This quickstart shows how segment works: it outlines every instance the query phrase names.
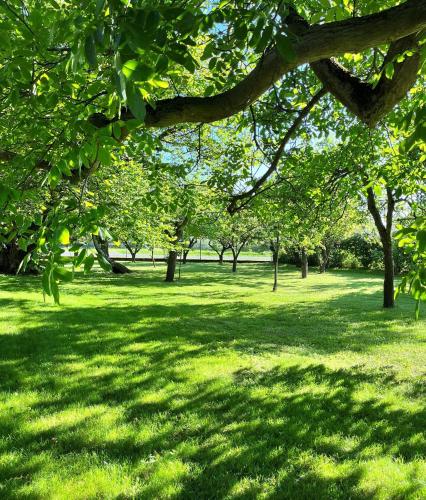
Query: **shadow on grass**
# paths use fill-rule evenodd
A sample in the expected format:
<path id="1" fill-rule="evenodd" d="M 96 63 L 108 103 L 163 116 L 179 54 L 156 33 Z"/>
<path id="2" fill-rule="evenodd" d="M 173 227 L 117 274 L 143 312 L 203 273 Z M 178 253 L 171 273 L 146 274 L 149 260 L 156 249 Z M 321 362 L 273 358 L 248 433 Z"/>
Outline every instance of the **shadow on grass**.
<path id="1" fill-rule="evenodd" d="M 354 300 L 354 292 L 320 303 L 282 304 L 266 310 L 253 304 L 223 301 L 207 304 L 166 304 L 131 306 L 72 307 L 35 311 L 31 302 L 24 300 L 1 300 L 0 305 L 5 312 L 19 308 L 36 326 L 21 325 L 20 334 L 0 334 L 0 388 L 7 398 L 20 391 L 35 395 L 24 409 L 11 403 L 6 413 L 0 416 L 0 451 L 24 450 L 10 465 L 0 465 L 0 479 L 6 484 L 1 494 L 12 498 L 44 465 L 33 458 L 47 451 L 58 459 L 70 453 L 97 452 L 108 460 L 135 464 L 154 455 L 179 455 L 193 466 L 194 472 L 182 482 L 181 498 L 226 498 L 247 478 L 252 478 L 244 496 L 254 499 L 263 486 L 255 478 L 270 484 L 270 498 L 366 498 L 359 488 L 365 473 L 366 461 L 384 457 L 409 462 L 425 454 L 424 442 L 421 438 L 426 418 L 425 410 L 397 408 L 380 396 L 399 384 L 391 370 L 372 370 L 362 366 L 347 369 L 330 369 L 319 363 L 303 366 L 299 364 L 257 370 L 249 366 L 235 370 L 229 376 L 197 380 L 192 378 L 191 363 L 236 351 L 246 360 L 253 354 L 276 353 L 295 347 L 305 354 L 331 354 L 344 351 L 364 352 L 378 345 L 400 342 L 401 334 L 389 331 L 389 325 L 401 312 L 377 310 L 381 292 Z M 105 413 L 112 409 L 119 411 L 121 416 L 112 423 L 121 431 L 112 439 L 95 433 Z M 422 485 L 414 466 L 412 480 L 398 491 L 401 498 L 416 494 Z M 48 415 L 60 416 L 76 407 L 81 413 L 70 421 L 58 419 L 50 425 L 32 425 Z M 115 278 L 100 277 L 90 281 L 91 286 L 121 282 Z M 325 474 L 318 465 L 325 457 L 338 472 Z M 143 494 L 147 498 L 155 498 L 159 491 L 147 481 Z M 157 429 L 141 439 L 140 432 L 154 421 Z M 126 286 L 139 286 L 140 276 L 126 277 Z M 358 392 L 363 387 L 371 388 L 371 396 L 360 398 Z M 148 280 L 152 285 L 156 277 L 151 275 Z M 257 278 L 265 280 L 264 271 Z M 144 477 L 149 479 L 149 467 Z"/>

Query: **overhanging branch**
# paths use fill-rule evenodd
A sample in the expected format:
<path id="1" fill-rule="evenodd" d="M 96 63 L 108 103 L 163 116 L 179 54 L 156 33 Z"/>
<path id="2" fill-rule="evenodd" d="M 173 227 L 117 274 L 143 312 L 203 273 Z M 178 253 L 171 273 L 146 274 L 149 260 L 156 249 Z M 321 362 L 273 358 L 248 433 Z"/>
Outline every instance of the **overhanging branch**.
<path id="1" fill-rule="evenodd" d="M 155 109 L 147 105 L 146 127 L 167 127 L 181 123 L 212 122 L 232 116 L 253 103 L 277 81 L 290 71 L 298 66 L 349 53 L 358 53 L 368 49 L 395 41 L 426 29 L 426 2 L 422 0 L 408 0 L 403 4 L 374 14 L 342 21 L 311 26 L 299 36 L 293 45 L 295 57 L 291 62 L 284 61 L 275 47 L 270 50 L 250 73 L 232 89 L 212 97 L 178 97 L 157 101 Z M 102 127 L 113 121 L 100 114 L 94 114 L 89 121 L 96 126 Z M 129 110 L 123 110 L 120 119 L 126 121 L 134 118 Z"/>

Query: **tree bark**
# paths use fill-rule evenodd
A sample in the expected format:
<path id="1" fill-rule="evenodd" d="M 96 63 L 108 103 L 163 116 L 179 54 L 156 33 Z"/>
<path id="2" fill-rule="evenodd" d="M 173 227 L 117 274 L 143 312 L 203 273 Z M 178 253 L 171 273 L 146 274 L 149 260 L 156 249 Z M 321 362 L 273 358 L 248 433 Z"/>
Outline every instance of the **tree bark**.
<path id="1" fill-rule="evenodd" d="M 238 252 L 236 252 L 232 247 L 231 249 L 233 255 L 232 270 L 232 271 L 234 274 L 237 270 L 238 256 Z"/>
<path id="2" fill-rule="evenodd" d="M 96 251 L 100 254 L 110 263 L 112 272 L 115 274 L 126 274 L 132 271 L 122 264 L 116 261 L 109 257 L 109 252 L 108 243 L 106 240 L 102 240 L 99 236 L 93 234 L 92 238 Z"/>
<path id="3" fill-rule="evenodd" d="M 173 282 L 175 277 L 176 265 L 177 261 L 178 253 L 177 249 L 171 249 L 169 253 L 167 261 L 167 268 L 165 282 Z M 187 224 L 189 220 L 187 216 L 180 222 L 176 222 L 175 227 L 175 233 L 174 235 L 176 239 L 175 241 L 178 242 L 182 240 L 183 234 L 184 229 Z"/>
<path id="4" fill-rule="evenodd" d="M 225 250 L 224 247 L 219 254 L 219 264 L 221 264 L 222 266 L 223 262 Z"/>
<path id="5" fill-rule="evenodd" d="M 191 249 L 186 249 L 183 251 L 182 258 L 182 264 L 186 264 L 187 262 L 187 257 L 190 250 Z"/>
<path id="6" fill-rule="evenodd" d="M 167 261 L 167 268 L 165 281 L 168 282 L 173 282 L 174 280 L 176 269 L 178 253 L 176 250 L 170 250 L 169 253 Z"/>
<path id="7" fill-rule="evenodd" d="M 221 243 L 221 250 L 219 251 L 212 245 L 210 241 L 208 242 L 208 246 L 214 250 L 217 254 L 219 259 L 219 264 L 223 264 L 224 260 L 224 255 L 225 251 L 231 248 L 228 244 L 228 246 Z"/>
<path id="8" fill-rule="evenodd" d="M 383 244 L 384 266 L 384 285 L 383 308 L 390 308 L 394 307 L 394 267 L 393 250 L 392 239 L 388 238 Z"/>
<path id="9" fill-rule="evenodd" d="M 303 279 L 307 278 L 308 274 L 308 259 L 307 255 L 306 250 L 303 246 L 301 250 L 301 269 L 302 279 Z"/>

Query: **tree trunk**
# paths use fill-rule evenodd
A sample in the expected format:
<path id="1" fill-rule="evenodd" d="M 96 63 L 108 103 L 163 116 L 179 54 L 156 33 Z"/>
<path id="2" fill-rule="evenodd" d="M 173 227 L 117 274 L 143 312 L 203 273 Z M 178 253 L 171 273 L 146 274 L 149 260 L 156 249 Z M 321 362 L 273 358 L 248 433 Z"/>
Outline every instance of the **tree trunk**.
<path id="1" fill-rule="evenodd" d="M 233 260 L 232 267 L 232 271 L 234 274 L 237 270 L 237 258 L 234 258 Z"/>
<path id="2" fill-rule="evenodd" d="M 96 251 L 100 254 L 110 263 L 112 272 L 115 274 L 126 274 L 132 271 L 122 264 L 116 261 L 109 257 L 108 241 L 102 239 L 98 236 L 93 234 L 92 238 Z"/>
<path id="3" fill-rule="evenodd" d="M 223 264 L 225 249 L 223 248 L 221 252 L 219 254 L 219 264 L 223 265 L 221 264 Z"/>
<path id="4" fill-rule="evenodd" d="M 367 193 L 368 208 L 374 220 L 377 229 L 379 233 L 383 252 L 384 274 L 384 281 L 383 308 L 394 308 L 394 266 L 393 255 L 392 234 L 393 216 L 396 203 L 391 189 L 386 187 L 387 199 L 387 205 L 386 220 L 384 224 L 376 203 L 376 198 L 372 187 L 368 187 Z"/>
<path id="5" fill-rule="evenodd" d="M 165 281 L 168 282 L 173 282 L 174 280 L 176 268 L 178 253 L 176 250 L 170 250 L 169 253 L 167 261 L 167 268 Z"/>
<path id="6" fill-rule="evenodd" d="M 275 242 L 271 242 L 271 247 L 273 259 L 274 271 L 274 282 L 272 291 L 274 292 L 277 291 L 278 285 L 278 273 L 279 259 L 279 255 L 280 243 L 279 234 L 277 234 L 276 240 Z"/>
<path id="7" fill-rule="evenodd" d="M 383 308 L 390 308 L 394 307 L 394 270 L 393 249 L 392 240 L 390 236 L 387 240 L 382 243 L 383 247 L 384 261 L 384 285 Z"/>
<path id="8" fill-rule="evenodd" d="M 328 253 L 326 248 L 321 248 L 319 252 L 318 253 L 319 267 L 319 271 L 321 274 L 326 272 L 328 261 Z"/>
<path id="9" fill-rule="evenodd" d="M 301 267 L 302 279 L 303 279 L 307 278 L 308 274 L 308 259 L 307 255 L 306 250 L 307 249 L 303 248 L 301 250 Z"/>
<path id="10" fill-rule="evenodd" d="M 186 249 L 184 249 L 182 256 L 182 264 L 186 264 L 187 262 L 187 257 L 190 251 L 195 245 L 197 243 L 197 239 L 195 238 L 190 238 L 188 246 Z"/>
<path id="11" fill-rule="evenodd" d="M 177 249 L 171 249 L 169 253 L 167 260 L 167 268 L 165 282 L 173 282 L 175 275 L 178 253 Z M 187 215 L 183 220 L 175 224 L 175 229 L 174 234 L 176 245 L 182 240 L 184 228 L 189 223 L 189 219 Z"/>
<path id="12" fill-rule="evenodd" d="M 15 275 L 17 272 L 22 261 L 27 253 L 18 247 L 15 239 L 13 241 L 5 245 L 0 245 L 0 273 L 8 275 Z M 37 270 L 29 264 L 23 274 L 37 274 Z"/>
<path id="13" fill-rule="evenodd" d="M 187 257 L 189 253 L 190 249 L 188 248 L 189 249 L 185 249 L 183 252 L 182 264 L 186 264 L 187 262 Z"/>
<path id="14" fill-rule="evenodd" d="M 232 270 L 233 274 L 234 273 L 238 270 L 237 269 L 238 253 L 232 248 L 231 249 L 233 255 Z"/>

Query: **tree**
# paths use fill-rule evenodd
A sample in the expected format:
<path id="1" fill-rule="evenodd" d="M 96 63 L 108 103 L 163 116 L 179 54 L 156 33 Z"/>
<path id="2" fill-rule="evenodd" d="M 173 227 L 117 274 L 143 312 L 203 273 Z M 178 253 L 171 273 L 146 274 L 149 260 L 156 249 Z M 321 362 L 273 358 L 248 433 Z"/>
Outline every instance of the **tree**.
<path id="1" fill-rule="evenodd" d="M 395 129 L 385 126 L 381 129 L 368 133 L 364 130 L 358 130 L 358 137 L 362 140 L 357 144 L 353 144 L 348 148 L 350 151 L 349 160 L 343 170 L 346 169 L 348 177 L 352 183 L 352 189 L 360 195 L 360 200 L 364 199 L 375 224 L 380 239 L 383 255 L 384 276 L 383 297 L 383 307 L 391 309 L 394 305 L 394 281 L 393 236 L 395 211 L 398 204 L 404 204 L 409 211 L 409 199 L 417 194 L 424 179 L 423 166 L 419 160 L 418 154 L 414 152 L 404 155 L 399 154 L 398 147 L 399 139 Z M 362 147 L 361 144 L 368 144 L 369 148 Z"/>
<path id="2" fill-rule="evenodd" d="M 246 210 L 230 215 L 224 211 L 216 217 L 212 231 L 211 236 L 214 236 L 215 242 L 210 241 L 210 247 L 218 253 L 219 257 L 219 262 L 223 264 L 223 254 L 227 249 L 231 250 L 233 258 L 232 261 L 232 273 L 237 271 L 238 258 L 242 250 L 248 243 L 252 239 L 254 239 L 256 230 L 260 228 L 259 221 L 252 212 Z"/>

